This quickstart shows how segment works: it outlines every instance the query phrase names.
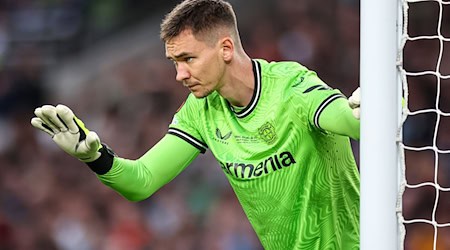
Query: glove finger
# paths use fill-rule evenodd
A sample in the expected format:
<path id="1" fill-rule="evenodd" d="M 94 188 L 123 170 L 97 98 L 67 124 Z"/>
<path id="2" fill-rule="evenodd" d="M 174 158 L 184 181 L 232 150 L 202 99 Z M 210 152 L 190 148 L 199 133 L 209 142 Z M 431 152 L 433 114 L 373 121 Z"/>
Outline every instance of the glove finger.
<path id="1" fill-rule="evenodd" d="M 355 103 L 352 99 L 349 99 L 348 105 L 349 103 L 350 108 L 352 108 L 352 109 L 360 107 L 360 104 L 359 103 Z"/>
<path id="2" fill-rule="evenodd" d="M 94 131 L 90 131 L 87 135 L 85 141 L 86 141 L 86 145 L 90 152 L 91 151 L 97 151 L 100 147 L 100 140 L 98 136 Z"/>
<path id="3" fill-rule="evenodd" d="M 35 117 L 31 119 L 31 124 L 36 128 L 43 131 L 48 134 L 52 137 L 54 136 L 54 134 L 51 128 L 46 125 L 40 118 L 36 117 Z"/>
<path id="4" fill-rule="evenodd" d="M 359 120 L 360 118 L 360 108 L 359 107 L 352 110 L 352 112 L 354 117 Z"/>
<path id="5" fill-rule="evenodd" d="M 58 116 L 61 120 L 67 127 L 70 133 L 78 133 L 79 131 L 79 129 L 74 120 L 75 115 L 74 114 L 71 109 L 64 105 L 60 104 L 59 103 L 56 107 L 56 111 Z"/>
<path id="6" fill-rule="evenodd" d="M 66 124 L 59 118 L 56 107 L 49 105 L 45 105 L 43 106 L 42 107 L 42 112 L 43 116 L 55 126 L 59 131 L 64 132 L 68 130 L 68 128 Z"/>
<path id="7" fill-rule="evenodd" d="M 77 149 L 77 153 L 84 154 L 88 154 L 88 155 L 92 153 L 93 154 L 97 151 L 100 145 L 100 140 L 97 134 L 96 133 L 91 131 L 86 135 L 86 139 L 80 142 Z"/>
<path id="8" fill-rule="evenodd" d="M 48 110 L 48 107 L 47 109 L 43 109 L 44 106 L 41 107 L 40 108 L 36 108 L 34 112 L 36 116 L 42 120 L 42 122 L 48 126 L 54 134 L 59 133 L 60 131 L 57 126 L 50 121 L 45 114 L 46 110 Z M 45 106 L 49 106 L 50 105 L 45 105 Z"/>
<path id="9" fill-rule="evenodd" d="M 360 106 L 360 87 L 358 87 L 352 94 L 348 100 L 349 102 L 349 104 L 351 108 L 355 108 Z"/>

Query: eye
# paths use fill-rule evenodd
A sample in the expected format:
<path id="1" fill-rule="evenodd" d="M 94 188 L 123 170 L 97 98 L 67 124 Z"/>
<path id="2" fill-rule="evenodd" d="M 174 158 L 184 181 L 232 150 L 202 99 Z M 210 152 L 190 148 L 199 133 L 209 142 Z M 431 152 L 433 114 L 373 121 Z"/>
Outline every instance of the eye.
<path id="1" fill-rule="evenodd" d="M 195 58 L 191 57 L 187 57 L 186 59 L 185 57 L 185 61 L 188 63 L 193 61 L 192 60 Z"/>

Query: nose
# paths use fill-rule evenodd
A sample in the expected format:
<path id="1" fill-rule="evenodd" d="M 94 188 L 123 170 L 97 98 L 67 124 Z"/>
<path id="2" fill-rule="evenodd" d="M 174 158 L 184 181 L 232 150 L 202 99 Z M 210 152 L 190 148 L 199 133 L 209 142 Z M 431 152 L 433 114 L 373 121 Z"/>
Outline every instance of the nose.
<path id="1" fill-rule="evenodd" d="M 177 68 L 176 80 L 180 82 L 184 81 L 185 80 L 190 78 L 190 74 L 187 68 L 185 67 L 181 64 L 179 64 Z"/>

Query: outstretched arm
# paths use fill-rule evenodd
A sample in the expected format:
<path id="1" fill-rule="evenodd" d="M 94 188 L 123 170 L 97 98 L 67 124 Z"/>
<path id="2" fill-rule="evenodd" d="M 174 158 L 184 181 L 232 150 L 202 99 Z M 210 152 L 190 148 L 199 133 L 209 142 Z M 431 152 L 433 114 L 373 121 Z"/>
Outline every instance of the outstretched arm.
<path id="1" fill-rule="evenodd" d="M 35 127 L 47 133 L 57 145 L 67 153 L 85 163 L 96 173 L 98 177 L 104 184 L 109 186 L 128 199 L 134 201 L 142 200 L 148 197 L 179 174 L 200 152 L 200 150 L 183 140 L 175 136 L 168 134 L 158 143 L 145 154 L 137 160 L 129 160 L 118 157 L 108 148 L 106 144 L 101 143 L 98 135 L 94 132 L 87 129 L 82 121 L 77 118 L 69 108 L 63 105 L 53 106 L 49 105 L 45 105 L 35 110 L 36 117 L 31 120 L 31 124 Z"/>
<path id="2" fill-rule="evenodd" d="M 114 157 L 113 163 L 111 169 L 104 174 L 97 174 L 98 178 L 106 185 L 112 188 L 129 200 L 136 201 L 142 200 L 148 197 L 170 181 L 189 165 L 198 155 L 200 151 L 189 143 L 173 135 L 167 134 L 154 146 L 150 150 L 137 160 L 130 160 L 118 157 Z"/>

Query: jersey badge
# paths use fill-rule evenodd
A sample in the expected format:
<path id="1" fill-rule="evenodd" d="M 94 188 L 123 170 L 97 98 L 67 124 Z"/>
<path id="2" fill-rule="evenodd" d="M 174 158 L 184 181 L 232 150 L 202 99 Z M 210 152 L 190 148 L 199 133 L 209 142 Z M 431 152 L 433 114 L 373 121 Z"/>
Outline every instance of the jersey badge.
<path id="1" fill-rule="evenodd" d="M 258 130 L 259 137 L 269 145 L 274 143 L 276 141 L 277 137 L 276 133 L 275 128 L 270 122 L 266 122 L 265 124 L 261 126 Z"/>

